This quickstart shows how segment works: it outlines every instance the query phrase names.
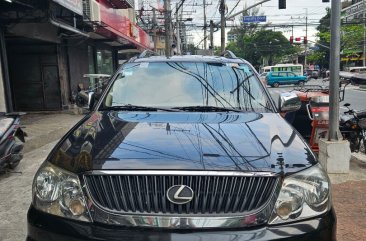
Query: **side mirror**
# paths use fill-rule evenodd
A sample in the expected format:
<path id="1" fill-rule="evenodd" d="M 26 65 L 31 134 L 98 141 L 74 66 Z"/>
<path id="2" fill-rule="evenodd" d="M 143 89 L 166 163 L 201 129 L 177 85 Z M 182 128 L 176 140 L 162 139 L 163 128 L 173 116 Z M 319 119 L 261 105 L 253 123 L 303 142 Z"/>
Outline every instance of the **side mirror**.
<path id="1" fill-rule="evenodd" d="M 301 107 L 301 101 L 299 97 L 294 93 L 288 92 L 284 93 L 281 93 L 279 97 L 279 111 L 282 112 L 291 112 L 299 110 Z"/>
<path id="2" fill-rule="evenodd" d="M 93 108 L 95 103 L 95 93 L 93 92 L 89 92 L 88 95 L 88 108 L 91 112 Z"/>

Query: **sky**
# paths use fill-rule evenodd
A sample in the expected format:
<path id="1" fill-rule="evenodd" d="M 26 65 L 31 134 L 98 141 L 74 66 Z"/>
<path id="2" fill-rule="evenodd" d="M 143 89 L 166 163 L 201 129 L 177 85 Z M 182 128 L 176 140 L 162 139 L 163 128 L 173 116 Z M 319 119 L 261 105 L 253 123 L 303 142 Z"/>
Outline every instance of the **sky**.
<path id="1" fill-rule="evenodd" d="M 327 7 L 330 7 L 330 3 L 322 3 L 322 0 L 287 0 L 287 8 L 283 10 L 278 10 L 278 0 L 272 0 L 259 6 L 260 14 L 267 16 L 267 23 L 278 24 L 298 24 L 305 23 L 306 11 L 308 18 L 308 24 L 319 24 L 319 20 L 325 15 Z M 203 24 L 203 0 L 186 0 L 183 6 L 184 13 L 183 18 L 193 17 L 192 24 L 202 26 Z M 206 3 L 211 4 L 207 6 L 207 24 L 211 18 L 215 22 L 220 21 L 220 14 L 218 10 L 220 0 L 206 0 Z M 243 10 L 245 5 L 250 6 L 260 1 L 261 0 L 226 0 L 229 13 L 238 2 L 238 6 L 234 9 L 233 13 Z M 203 37 L 203 29 L 198 27 L 190 27 L 191 31 L 188 33 L 190 41 L 196 44 L 196 45 L 201 42 L 200 47 L 204 46 L 202 41 Z M 294 38 L 305 36 L 305 26 L 301 26 L 297 27 L 294 27 Z M 308 39 L 315 42 L 316 26 L 312 25 L 308 25 Z M 276 27 L 275 31 L 282 31 L 287 38 L 290 38 L 291 34 L 291 28 L 280 28 Z M 214 46 L 220 46 L 220 30 L 214 34 Z M 241 14 L 235 18 L 235 21 L 228 21 L 226 25 L 234 25 L 239 26 L 241 19 Z M 175 3 L 181 1 L 177 0 L 171 0 L 172 4 L 172 10 L 175 11 Z M 228 27 L 227 31 L 231 29 Z"/>

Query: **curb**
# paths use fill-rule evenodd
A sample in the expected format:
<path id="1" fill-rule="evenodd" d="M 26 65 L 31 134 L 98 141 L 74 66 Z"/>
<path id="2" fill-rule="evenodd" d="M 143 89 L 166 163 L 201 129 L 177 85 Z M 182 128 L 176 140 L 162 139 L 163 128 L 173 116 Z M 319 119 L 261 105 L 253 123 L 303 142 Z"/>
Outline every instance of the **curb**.
<path id="1" fill-rule="evenodd" d="M 351 160 L 355 161 L 361 164 L 366 164 L 366 155 L 362 153 L 358 152 L 359 153 L 352 153 L 351 156 Z"/>

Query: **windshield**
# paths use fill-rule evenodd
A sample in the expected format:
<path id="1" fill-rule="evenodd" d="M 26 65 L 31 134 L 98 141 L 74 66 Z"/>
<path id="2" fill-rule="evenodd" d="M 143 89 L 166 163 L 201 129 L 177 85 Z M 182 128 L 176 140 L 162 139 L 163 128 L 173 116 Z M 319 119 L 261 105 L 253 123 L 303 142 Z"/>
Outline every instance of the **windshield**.
<path id="1" fill-rule="evenodd" d="M 161 107 L 168 107 L 175 108 L 191 106 L 208 106 L 229 108 L 233 108 L 245 111 L 264 112 L 273 111 L 272 106 L 263 87 L 257 79 L 256 74 L 250 66 L 246 64 L 237 64 L 182 62 L 156 62 L 150 63 L 145 62 L 141 63 L 127 63 L 117 75 L 102 104 L 103 107 L 111 107 L 131 105 L 138 106 Z"/>

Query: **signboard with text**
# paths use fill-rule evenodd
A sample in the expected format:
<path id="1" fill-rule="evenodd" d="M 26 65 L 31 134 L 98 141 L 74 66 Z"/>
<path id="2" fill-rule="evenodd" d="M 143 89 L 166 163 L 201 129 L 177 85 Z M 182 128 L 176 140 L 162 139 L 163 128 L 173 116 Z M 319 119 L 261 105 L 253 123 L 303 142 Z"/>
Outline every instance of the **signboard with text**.
<path id="1" fill-rule="evenodd" d="M 82 0 L 53 0 L 53 1 L 66 8 L 73 12 L 74 12 L 80 15 L 83 15 L 83 9 Z"/>
<path id="2" fill-rule="evenodd" d="M 262 22 L 266 22 L 267 20 L 266 21 L 266 16 L 244 16 L 243 18 L 243 22 L 246 23 Z"/>
<path id="3" fill-rule="evenodd" d="M 101 22 L 105 25 L 103 28 L 108 30 L 113 33 L 125 40 L 140 47 L 146 48 L 150 48 L 150 39 L 148 34 L 144 30 L 134 23 L 126 16 L 122 15 L 119 10 L 108 7 L 108 0 L 99 0 L 100 8 L 100 12 Z"/>

